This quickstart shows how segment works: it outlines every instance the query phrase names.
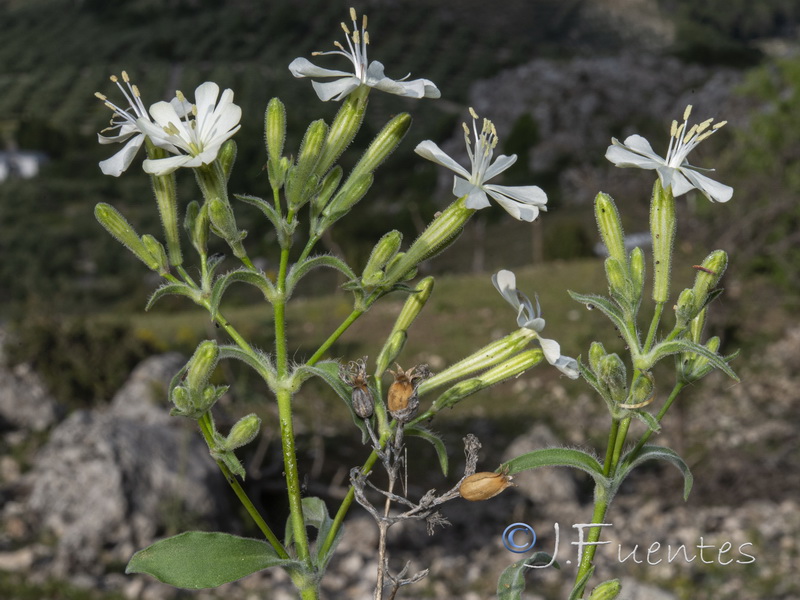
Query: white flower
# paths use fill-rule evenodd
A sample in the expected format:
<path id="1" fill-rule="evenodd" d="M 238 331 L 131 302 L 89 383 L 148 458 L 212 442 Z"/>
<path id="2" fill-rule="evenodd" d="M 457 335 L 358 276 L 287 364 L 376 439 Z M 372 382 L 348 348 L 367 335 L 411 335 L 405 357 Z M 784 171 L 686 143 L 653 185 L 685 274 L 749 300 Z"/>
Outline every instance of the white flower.
<path id="1" fill-rule="evenodd" d="M 542 316 L 537 296 L 535 310 L 528 296 L 517 290 L 515 274 L 507 270 L 502 270 L 492 276 L 492 283 L 510 305 L 517 311 L 517 323 L 519 327 L 535 331 L 545 356 L 549 363 L 557 368 L 571 379 L 576 379 L 579 375 L 577 360 L 560 354 L 560 345 L 554 340 L 546 339 L 539 335 L 544 328 L 545 322 Z"/>
<path id="2" fill-rule="evenodd" d="M 138 87 L 131 83 L 127 73 L 122 71 L 122 79 L 127 86 L 127 90 L 121 85 L 117 76 L 111 76 L 111 80 L 118 86 L 130 106 L 124 109 L 109 101 L 105 95 L 99 92 L 94 94 L 109 108 L 114 112 L 111 122 L 111 126 L 103 130 L 98 136 L 99 144 L 106 144 L 128 142 L 114 156 L 99 163 L 101 170 L 104 174 L 118 177 L 129 167 L 133 159 L 143 144 L 145 135 L 137 122 L 138 119 L 150 120 L 141 98 Z M 116 135 L 106 136 L 101 133 L 119 129 Z"/>
<path id="3" fill-rule="evenodd" d="M 177 91 L 177 97 L 171 103 L 159 102 L 152 105 L 149 112 L 154 123 L 145 118 L 140 118 L 137 123 L 141 130 L 157 144 L 167 149 L 176 156 L 160 159 L 149 159 L 144 161 L 143 167 L 146 172 L 158 175 L 168 174 L 180 167 L 197 167 L 211 163 L 216 159 L 221 145 L 240 129 L 241 108 L 233 103 L 234 93 L 227 88 L 220 97 L 218 84 L 211 82 L 205 82 L 195 89 L 196 104 L 187 105 L 184 95 Z"/>
<path id="4" fill-rule="evenodd" d="M 628 136 L 622 144 L 614 137 L 604 156 L 619 167 L 634 167 L 650 170 L 657 170 L 664 189 L 671 186 L 673 195 L 677 197 L 692 189 L 697 189 L 713 202 L 726 202 L 732 197 L 733 191 L 731 187 L 713 180 L 698 172 L 699 168 L 689 164 L 687 156 L 699 143 L 710 136 L 726 124 L 726 120 L 712 125 L 713 118 L 688 128 L 688 120 L 693 106 L 689 105 L 685 110 L 682 124 L 678 125 L 677 121 L 672 122 L 671 137 L 666 159 L 655 154 L 649 142 L 639 135 Z M 709 172 L 714 169 L 701 169 Z"/>
<path id="5" fill-rule="evenodd" d="M 377 61 L 368 64 L 367 55 L 367 47 L 369 43 L 369 36 L 367 30 L 367 16 L 363 15 L 360 32 L 357 25 L 357 13 L 352 7 L 350 11 L 353 27 L 352 33 L 345 23 L 340 24 L 346 34 L 347 50 L 338 41 L 333 44 L 339 49 L 327 52 L 313 52 L 314 56 L 336 54 L 344 56 L 350 60 L 354 69 L 353 73 L 322 68 L 301 57 L 292 61 L 289 68 L 294 77 L 337 77 L 336 81 L 324 83 L 311 82 L 319 98 L 323 101 L 340 100 L 362 85 L 374 88 L 397 95 L 415 98 L 438 98 L 442 95 L 434 83 L 426 79 L 418 79 L 405 82 L 409 75 L 399 80 L 393 80 L 385 76 L 383 64 Z"/>
<path id="6" fill-rule="evenodd" d="M 468 196 L 464 206 L 471 209 L 481 209 L 490 206 L 487 194 L 497 201 L 510 215 L 519 220 L 530 222 L 536 219 L 540 210 L 546 210 L 547 197 L 543 190 L 537 186 L 504 186 L 484 183 L 514 165 L 517 159 L 516 155 L 509 156 L 501 155 L 492 163 L 493 152 L 498 142 L 496 130 L 492 122 L 487 119 L 483 119 L 483 126 L 479 135 L 477 127 L 478 116 L 471 107 L 470 112 L 473 119 L 473 131 L 475 139 L 475 149 L 471 148 L 470 131 L 467 125 L 463 123 L 468 154 L 471 162 L 471 174 L 430 140 L 423 141 L 415 148 L 415 152 L 421 156 L 455 172 L 453 193 L 457 197 Z"/>

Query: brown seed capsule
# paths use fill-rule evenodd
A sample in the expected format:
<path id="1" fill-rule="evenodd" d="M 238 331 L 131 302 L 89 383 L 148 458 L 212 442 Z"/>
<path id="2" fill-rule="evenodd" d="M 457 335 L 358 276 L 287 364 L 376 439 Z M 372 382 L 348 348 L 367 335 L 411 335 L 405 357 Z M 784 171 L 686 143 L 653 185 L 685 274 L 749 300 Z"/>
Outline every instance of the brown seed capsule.
<path id="1" fill-rule="evenodd" d="M 416 413 L 419 406 L 419 400 L 417 394 L 417 388 L 424 379 L 428 378 L 431 374 L 427 365 L 422 364 L 405 371 L 397 364 L 397 371 L 389 371 L 395 378 L 388 391 L 387 406 L 391 416 L 401 422 L 408 422 Z"/>
<path id="2" fill-rule="evenodd" d="M 511 481 L 511 477 L 504 473 L 488 472 L 479 472 L 468 477 L 459 485 L 459 492 L 462 497 L 469 501 L 480 501 L 489 499 L 497 495 L 512 485 Z"/>
<path id="3" fill-rule="evenodd" d="M 339 375 L 342 380 L 352 388 L 352 394 L 351 399 L 352 407 L 357 416 L 363 419 L 368 419 L 374 414 L 374 401 L 372 393 L 368 386 L 366 370 L 366 356 L 365 358 L 350 362 L 346 367 L 344 365 L 340 366 Z"/>

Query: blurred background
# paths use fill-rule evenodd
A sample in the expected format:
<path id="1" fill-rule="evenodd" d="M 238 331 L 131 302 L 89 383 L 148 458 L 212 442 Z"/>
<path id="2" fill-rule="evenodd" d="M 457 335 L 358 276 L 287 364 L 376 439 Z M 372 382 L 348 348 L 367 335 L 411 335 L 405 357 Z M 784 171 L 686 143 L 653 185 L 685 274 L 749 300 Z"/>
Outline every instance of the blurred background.
<path id="1" fill-rule="evenodd" d="M 442 99 L 415 101 L 373 92 L 365 126 L 342 162 L 347 168 L 391 114 L 408 110 L 415 120 L 407 139 L 380 170 L 369 196 L 323 240 L 324 248 L 360 268 L 383 232 L 398 228 L 410 242 L 450 200 L 451 175 L 411 152 L 419 140 L 430 139 L 466 161 L 461 127 L 470 106 L 497 125 L 500 152 L 520 157 L 501 184 L 537 184 L 549 194 L 548 210 L 534 225 L 512 221 L 497 205 L 476 214 L 452 249 L 423 267 L 440 277 L 434 297 L 403 355 L 404 366 L 427 361 L 435 371 L 514 327 L 513 316 L 488 280 L 499 267 L 516 270 L 522 291 L 538 293 L 548 321 L 547 335 L 558 339 L 567 355 L 585 354 L 593 338 L 616 339 L 609 325 L 570 302 L 565 290 L 605 292 L 591 202 L 599 190 L 616 198 L 628 234 L 645 233 L 652 173 L 617 169 L 602 156 L 611 138 L 639 133 L 665 154 L 670 122 L 694 104 L 693 123 L 712 116 L 729 124 L 692 154 L 691 163 L 716 169 L 714 177 L 736 189 L 730 203 L 713 206 L 699 193 L 680 197 L 676 285 L 688 285 L 704 256 L 715 247 L 731 252 L 730 266 L 709 327 L 727 354 L 740 347 L 740 386 L 713 375 L 686 395 L 660 442 L 684 452 L 698 480 L 689 504 L 682 503 L 678 476 L 655 465 L 622 492 L 620 512 L 662 529 L 643 532 L 646 541 L 681 527 L 745 537 L 761 551 L 756 565 L 633 569 L 631 585 L 656 585 L 641 598 L 798 598 L 800 590 L 791 575 L 798 564 L 797 373 L 800 339 L 796 319 L 800 281 L 800 5 L 794 0 L 504 0 L 365 0 L 351 4 L 369 15 L 370 57 L 384 63 L 388 77 L 431 78 L 442 91 Z M 153 538 L 193 527 L 249 527 L 224 509 L 226 491 L 143 481 L 129 479 L 154 463 L 114 462 L 114 441 L 131 434 L 130 418 L 152 424 L 154 441 L 176 436 L 152 461 L 194 448 L 192 430 L 130 407 L 170 378 L 181 364 L 172 351 L 190 355 L 198 341 L 217 334 L 205 315 L 179 299 L 163 301 L 148 314 L 142 308 L 158 282 L 98 225 L 91 212 L 98 201 L 114 204 L 142 234 L 160 231 L 151 189 L 137 162 L 119 179 L 102 175 L 97 164 L 119 148 L 96 143 L 111 114 L 93 92 L 120 99 L 108 76 L 127 70 L 148 105 L 211 80 L 233 89 L 244 114 L 230 191 L 268 197 L 262 117 L 269 98 L 280 96 L 288 110 L 287 150 L 296 149 L 310 120 L 333 117 L 338 105 L 319 102 L 307 80 L 293 79 L 286 66 L 293 58 L 331 49 L 351 3 L 322 0 L 0 0 L 0 329 L 3 365 L 0 375 L 0 495 L 3 529 L 0 539 L 0 598 L 168 597 L 166 588 L 121 576 L 127 555 Z M 536 444 L 603 445 L 603 407 L 581 387 L 544 370 L 472 400 L 438 424 L 457 462 L 460 437 L 470 430 L 482 437 L 490 470 L 512 441 L 533 435 Z M 549 514 L 540 479 L 480 518 L 487 538 L 455 542 L 458 531 L 473 531 L 476 513 L 457 508 L 442 542 L 441 572 L 419 588 L 429 597 L 490 597 L 498 571 L 515 559 L 498 545 L 504 522 Z M 298 426 L 309 493 L 334 500 L 346 484 L 343 474 L 366 455 L 343 407 L 312 385 L 297 404 Z M 233 385 L 219 420 L 256 410 L 265 421 L 265 438 L 246 456 L 251 492 L 267 507 L 282 492 L 274 408 L 256 379 L 235 365 L 224 365 L 218 378 Z M 333 275 L 308 283 L 289 318 L 289 336 L 299 356 L 313 351 L 351 307 Z M 395 298 L 369 312 L 330 352 L 347 360 L 377 352 L 403 298 Z M 230 297 L 229 319 L 263 348 L 271 347 L 270 313 L 244 288 Z M 267 271 L 276 267 L 277 242 L 257 210 L 239 203 L 236 220 L 248 233 L 248 253 Z M 118 503 L 104 508 L 80 501 L 94 479 L 74 477 L 89 462 L 103 481 L 117 481 Z M 591 492 L 577 475 L 554 481 L 585 520 Z M 429 545 L 424 534 L 402 532 L 399 556 L 414 556 Z M 178 173 L 182 205 L 199 196 L 189 173 Z M 183 458 L 165 461 L 166 474 L 178 463 L 181 482 L 193 467 Z M 368 552 L 351 580 L 373 577 Z M 90 450 L 75 450 L 89 430 L 99 436 Z M 419 489 L 448 483 L 420 473 Z M 339 57 L 320 57 L 322 66 L 346 69 Z M 558 579 L 536 593 L 557 598 Z M 145 488 L 153 493 L 146 503 L 129 497 Z M 200 456 L 196 476 L 203 479 L 209 458 Z M 761 527 L 777 510 L 781 527 Z M 418 448 L 421 461 L 431 461 L 430 448 Z M 462 555 L 447 558 L 448 539 Z M 245 583 L 227 596 L 249 593 Z M 360 597 L 335 590 L 330 597 Z"/>

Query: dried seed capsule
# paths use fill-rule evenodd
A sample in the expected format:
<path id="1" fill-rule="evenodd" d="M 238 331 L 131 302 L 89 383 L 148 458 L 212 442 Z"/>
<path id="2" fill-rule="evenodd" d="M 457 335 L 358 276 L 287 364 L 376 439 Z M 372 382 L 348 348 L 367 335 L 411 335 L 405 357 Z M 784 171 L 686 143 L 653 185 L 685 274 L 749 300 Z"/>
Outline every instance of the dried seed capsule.
<path id="1" fill-rule="evenodd" d="M 389 371 L 395 378 L 388 391 L 387 405 L 390 415 L 399 422 L 407 422 L 416 414 L 419 404 L 417 389 L 422 381 L 431 375 L 428 365 L 422 364 L 405 371 L 397 364 L 397 371 Z"/>
<path id="2" fill-rule="evenodd" d="M 489 499 L 499 494 L 507 488 L 513 485 L 511 482 L 511 477 L 504 473 L 488 472 L 479 472 L 468 477 L 459 485 L 459 492 L 462 497 L 469 501 L 480 501 Z"/>
<path id="3" fill-rule="evenodd" d="M 350 362 L 346 367 L 342 364 L 339 374 L 341 379 L 352 388 L 351 402 L 353 410 L 358 417 L 362 419 L 368 419 L 374 414 L 374 402 L 372 391 L 368 388 L 366 369 L 366 356 L 365 358 Z"/>

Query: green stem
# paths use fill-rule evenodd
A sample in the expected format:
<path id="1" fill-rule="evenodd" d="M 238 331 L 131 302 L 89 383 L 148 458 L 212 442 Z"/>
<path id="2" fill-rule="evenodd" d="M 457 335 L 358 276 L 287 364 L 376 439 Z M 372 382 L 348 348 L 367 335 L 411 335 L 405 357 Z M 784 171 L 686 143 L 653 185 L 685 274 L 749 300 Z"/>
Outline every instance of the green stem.
<path id="1" fill-rule="evenodd" d="M 619 420 L 613 420 L 609 434 L 605 459 L 603 465 L 603 474 L 606 478 L 610 475 L 613 462 L 613 452 L 616 445 L 616 439 L 620 424 Z"/>
<path id="2" fill-rule="evenodd" d="M 656 302 L 654 313 L 643 349 L 643 352 L 646 353 L 650 351 L 654 342 L 664 307 L 664 302 Z"/>
<path id="3" fill-rule="evenodd" d="M 288 376 L 288 359 L 286 335 L 285 308 L 286 303 L 285 294 L 289 254 L 289 248 L 281 250 L 280 264 L 276 288 L 278 293 L 276 301 L 273 303 L 276 358 L 276 370 L 279 387 L 277 391 L 277 398 L 284 466 L 290 513 L 290 521 L 294 537 L 298 559 L 305 561 L 309 560 L 309 544 L 304 521 L 302 506 L 302 499 L 296 454 L 292 412 L 292 392 L 284 387 Z"/>
<path id="4" fill-rule="evenodd" d="M 627 435 L 631 420 L 630 416 L 622 420 L 619 427 L 616 438 L 612 458 L 612 469 L 610 473 L 613 476 L 616 472 L 616 468 L 618 464 Z"/>
<path id="5" fill-rule="evenodd" d="M 275 550 L 279 557 L 285 559 L 291 558 L 280 541 L 271 530 L 251 501 L 237 479 L 222 461 L 216 460 L 218 466 L 239 500 L 265 537 Z M 214 447 L 215 443 L 214 441 L 210 416 L 207 412 L 198 421 L 202 433 L 206 441 L 210 448 Z"/>
<path id="6" fill-rule="evenodd" d="M 366 310 L 354 309 L 341 325 L 333 332 L 310 358 L 306 362 L 307 366 L 312 366 L 318 362 L 327 351 L 338 339 Z"/>
<path id="7" fill-rule="evenodd" d="M 585 551 L 582 553 L 581 560 L 575 581 L 576 588 L 579 582 L 591 568 L 597 545 L 595 544 L 599 541 L 602 527 L 591 528 L 587 537 Z M 596 491 L 596 500 L 591 523 L 603 523 L 608 509 L 609 503 L 604 490 L 598 488 Z M 576 596 L 573 592 L 574 597 L 582 598 L 585 587 L 585 582 Z"/>
<path id="8" fill-rule="evenodd" d="M 668 398 L 657 415 L 656 420 L 660 423 L 673 402 L 682 390 L 687 384 L 681 381 L 678 381 L 673 388 Z M 634 460 L 642 448 L 654 433 L 649 428 L 642 436 L 630 453 L 629 451 L 627 462 Z"/>

